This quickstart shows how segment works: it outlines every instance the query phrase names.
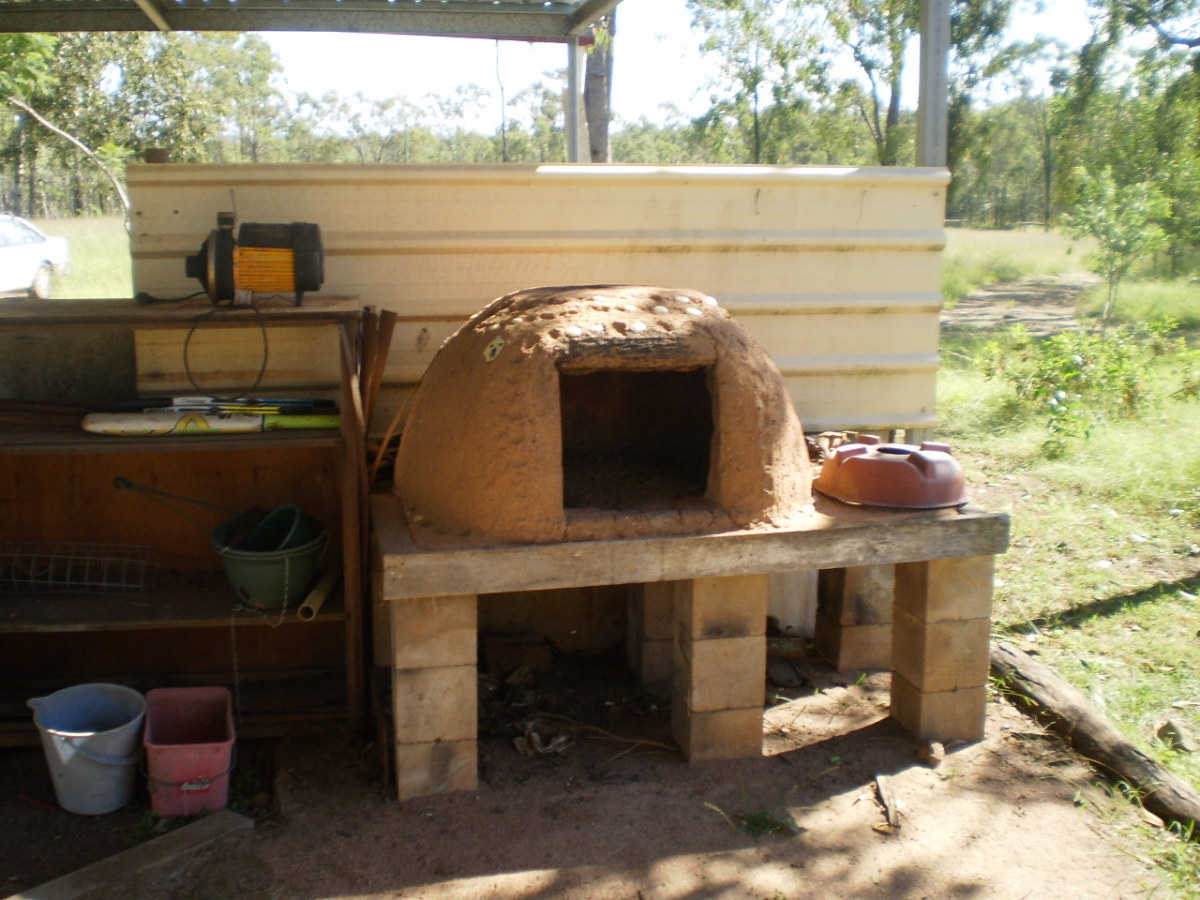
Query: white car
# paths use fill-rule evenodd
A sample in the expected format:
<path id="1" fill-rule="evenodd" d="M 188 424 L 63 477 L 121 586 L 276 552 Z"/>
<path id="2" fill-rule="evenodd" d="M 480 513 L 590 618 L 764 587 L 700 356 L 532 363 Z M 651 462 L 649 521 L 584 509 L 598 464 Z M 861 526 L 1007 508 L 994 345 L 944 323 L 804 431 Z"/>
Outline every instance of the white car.
<path id="1" fill-rule="evenodd" d="M 65 238 L 46 235 L 30 222 L 10 214 L 0 214 L 0 294 L 19 293 L 33 299 L 49 299 L 54 275 L 67 273 L 69 267 L 69 245 Z"/>

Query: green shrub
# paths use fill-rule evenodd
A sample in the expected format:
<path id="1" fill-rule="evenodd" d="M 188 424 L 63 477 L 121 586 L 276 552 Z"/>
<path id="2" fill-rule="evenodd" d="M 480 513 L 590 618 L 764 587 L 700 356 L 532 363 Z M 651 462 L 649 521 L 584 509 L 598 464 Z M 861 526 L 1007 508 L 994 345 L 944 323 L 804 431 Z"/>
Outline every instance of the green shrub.
<path id="1" fill-rule="evenodd" d="M 1168 396 L 1200 396 L 1200 351 L 1192 350 L 1176 333 L 1177 321 L 1166 319 L 1146 325 L 1127 326 L 1102 332 L 1066 331 L 1047 337 L 1035 337 L 1019 326 L 979 347 L 974 356 L 976 368 L 986 379 L 999 380 L 1011 386 L 1015 399 L 1032 415 L 1043 416 L 1047 437 L 1040 449 L 1050 458 L 1065 455 L 1073 439 L 1088 437 L 1096 421 L 1134 416 Z M 1170 356 L 1170 366 L 1159 366 L 1157 361 Z"/>

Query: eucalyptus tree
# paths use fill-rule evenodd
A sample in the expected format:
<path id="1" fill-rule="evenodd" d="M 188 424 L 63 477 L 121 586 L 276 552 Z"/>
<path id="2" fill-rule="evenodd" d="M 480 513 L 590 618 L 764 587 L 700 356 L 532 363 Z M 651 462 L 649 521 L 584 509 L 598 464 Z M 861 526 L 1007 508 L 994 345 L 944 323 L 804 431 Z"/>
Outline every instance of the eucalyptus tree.
<path id="1" fill-rule="evenodd" d="M 125 88 L 123 62 L 132 56 L 139 38 L 135 35 L 90 35 L 70 34 L 55 39 L 47 76 L 30 86 L 21 102 L 24 137 L 14 167 L 24 182 L 24 195 L 18 194 L 17 202 L 31 212 L 36 202 L 42 215 L 114 208 L 116 199 L 127 212 L 128 201 L 115 170 L 128 147 L 116 97 Z M 106 193 L 99 193 L 96 182 L 107 180 Z"/>
<path id="2" fill-rule="evenodd" d="M 1080 165 L 1093 172 L 1108 169 L 1118 186 L 1153 181 L 1172 205 L 1172 215 L 1162 221 L 1172 273 L 1176 275 L 1187 250 L 1200 243 L 1200 0 L 1090 0 L 1095 31 L 1076 56 L 1074 68 L 1060 77 L 1061 97 L 1055 118 L 1056 138 L 1065 175 L 1057 183 L 1058 201 L 1066 207 L 1075 204 L 1085 187 L 1077 176 Z"/>
<path id="3" fill-rule="evenodd" d="M 44 34 L 19 34 L 0 34 L 0 92 L 4 97 L 15 96 L 24 100 L 34 88 L 45 84 L 50 76 L 50 63 L 57 37 Z"/>
<path id="4" fill-rule="evenodd" d="M 1200 3 L 1195 0 L 1090 0 L 1090 5 L 1107 15 L 1109 19 L 1126 27 L 1151 32 L 1161 44 L 1193 50 L 1200 49 Z"/>
<path id="5" fill-rule="evenodd" d="M 359 92 L 337 104 L 340 121 L 338 128 L 349 158 L 358 163 L 401 163 L 431 161 L 419 157 L 420 142 L 416 137 L 423 128 L 424 110 L 402 96 L 372 99 Z"/>
<path id="6" fill-rule="evenodd" d="M 545 73 L 552 81 L 535 83 L 517 93 L 508 104 L 515 111 L 510 123 L 508 160 L 515 162 L 560 162 L 567 158 L 564 97 L 560 86 L 563 79 L 563 72 Z"/>
<path id="7" fill-rule="evenodd" d="M 899 165 L 907 151 L 908 135 L 902 111 L 913 104 L 904 96 L 906 59 L 912 43 L 919 35 L 920 3 L 916 0 L 820 0 L 831 29 L 856 66 L 862 78 L 855 106 L 875 143 L 877 161 L 883 165 Z M 1013 13 L 1014 0 L 952 0 L 950 5 L 951 47 L 949 90 L 950 142 L 947 159 L 952 169 L 970 141 L 969 133 L 962 127 L 968 111 L 982 87 L 1006 73 L 1038 50 L 1038 46 L 1009 41 L 1005 35 Z"/>
<path id="8" fill-rule="evenodd" d="M 968 152 L 961 155 L 955 169 L 948 216 L 978 225 L 994 227 L 1008 227 L 1018 223 L 1034 221 L 1048 222 L 1045 145 L 1048 135 L 1048 99 L 1043 97 L 1024 96 L 975 111 L 972 116 L 973 139 Z"/>
<path id="9" fill-rule="evenodd" d="M 590 161 L 595 163 L 612 162 L 612 152 L 610 138 L 611 96 L 617 13 L 615 8 L 599 21 L 594 30 L 595 43 L 588 50 L 585 69 L 584 90 L 584 105 L 588 136 Z"/>
<path id="10" fill-rule="evenodd" d="M 904 94 L 906 58 L 919 32 L 920 0 L 688 0 L 695 24 L 706 33 L 702 49 L 719 55 L 723 84 L 732 94 L 714 94 L 711 112 L 704 121 L 711 131 L 716 120 L 749 122 L 753 161 L 784 161 L 770 148 L 791 145 L 802 155 L 809 153 L 814 119 L 828 119 L 827 113 L 849 113 L 857 118 L 874 148 L 869 163 L 898 165 L 913 159 L 911 104 Z M 983 85 L 1002 74 L 1032 50 L 1004 40 L 1015 0 L 951 0 L 952 79 L 952 115 L 956 109 L 961 117 Z M 857 153 L 856 140 L 826 150 L 848 162 Z M 951 133 L 952 159 L 970 134 L 961 130 Z M 845 140 L 844 128 L 825 129 L 820 141 Z M 790 128 L 794 140 L 779 139 Z M 767 118 L 771 118 L 771 135 L 765 135 Z"/>
<path id="11" fill-rule="evenodd" d="M 1102 326 L 1107 324 L 1115 305 L 1119 284 L 1138 260 L 1158 250 L 1168 239 L 1161 223 L 1170 216 L 1170 202 L 1151 182 L 1119 183 L 1114 177 L 1111 169 L 1106 168 L 1096 173 L 1081 169 L 1078 174 L 1080 189 L 1079 200 L 1067 223 L 1070 230 L 1075 236 L 1095 238 L 1096 246 L 1086 257 L 1090 269 L 1104 278 L 1106 283 L 1106 299 L 1101 320 Z"/>
<path id="12" fill-rule="evenodd" d="M 713 84 L 712 106 L 709 117 L 702 117 L 702 126 L 715 133 L 730 125 L 740 135 L 745 149 L 742 160 L 755 163 L 791 161 L 779 158 L 777 148 L 788 144 L 782 132 L 798 127 L 811 108 L 810 99 L 825 92 L 828 57 L 821 49 L 820 36 L 810 2 L 803 0 L 688 0 L 694 25 L 705 32 L 701 52 L 717 57 L 719 77 Z M 768 107 L 775 110 L 769 119 L 765 113 Z"/>
<path id="13" fill-rule="evenodd" d="M 677 109 L 673 109 L 663 124 L 655 124 L 643 115 L 637 122 L 618 122 L 612 138 L 612 156 L 614 161 L 666 165 L 710 162 L 703 146 L 691 129 L 691 124 Z"/>
<path id="14" fill-rule="evenodd" d="M 47 84 L 50 76 L 50 64 L 56 39 L 48 35 L 32 34 L 0 34 L 0 95 L 11 104 L 24 104 L 33 93 Z M 0 164 L 9 172 L 0 191 L 0 206 L 20 212 L 29 212 L 29 195 L 25 192 L 26 178 L 25 162 L 29 139 L 28 114 L 18 106 L 11 117 L 0 117 Z"/>
<path id="15" fill-rule="evenodd" d="M 284 158 L 283 138 L 286 133 L 287 102 L 276 82 L 283 71 L 282 65 L 265 39 L 253 33 L 211 33 L 179 36 L 191 69 L 204 73 L 208 109 L 219 117 L 223 161 L 269 162 Z"/>
<path id="16" fill-rule="evenodd" d="M 917 35 L 919 26 L 919 3 L 908 0 L 820 0 L 829 25 L 838 41 L 846 50 L 866 81 L 866 87 L 853 93 L 855 107 L 875 143 L 877 162 L 882 165 L 897 165 L 900 161 L 901 146 L 900 133 L 905 56 L 910 41 Z"/>

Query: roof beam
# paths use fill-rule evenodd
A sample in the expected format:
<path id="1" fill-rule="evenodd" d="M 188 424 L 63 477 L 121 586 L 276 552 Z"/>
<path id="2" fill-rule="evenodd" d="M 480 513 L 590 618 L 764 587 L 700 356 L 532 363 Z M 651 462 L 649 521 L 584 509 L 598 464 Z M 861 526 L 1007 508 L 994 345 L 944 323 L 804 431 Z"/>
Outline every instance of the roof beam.
<path id="1" fill-rule="evenodd" d="M 609 13 L 619 4 L 620 0 L 586 0 L 570 17 L 567 33 L 571 36 L 577 36 L 589 28 L 599 19 Z"/>

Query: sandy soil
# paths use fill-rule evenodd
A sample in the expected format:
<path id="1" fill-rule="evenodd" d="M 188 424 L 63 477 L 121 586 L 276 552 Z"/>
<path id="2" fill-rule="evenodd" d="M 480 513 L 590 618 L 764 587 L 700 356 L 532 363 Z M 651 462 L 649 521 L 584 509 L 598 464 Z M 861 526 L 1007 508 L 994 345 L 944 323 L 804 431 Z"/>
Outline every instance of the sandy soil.
<path id="1" fill-rule="evenodd" d="M 391 798 L 378 749 L 337 729 L 244 747 L 234 791 L 238 808 L 254 816 L 257 827 L 86 896 L 91 900 L 228 900 L 235 897 L 316 900 L 626 900 L 852 898 L 1130 898 L 1166 895 L 1155 871 L 1129 843 L 1138 811 L 1107 796 L 1086 764 L 1016 708 L 993 698 L 984 741 L 950 750 L 941 761 L 919 758 L 920 748 L 886 718 L 888 675 L 835 674 L 794 653 L 773 657 L 762 759 L 688 766 L 668 745 L 669 721 L 665 699 L 642 691 L 611 665 L 555 673 L 490 698 L 481 711 L 481 781 L 479 790 L 399 802 Z M 19 891 L 110 855 L 155 833 L 144 795 L 119 813 L 88 819 L 57 810 L 39 749 L 0 750 L 0 894 Z M 955 317 L 1006 317 L 1016 301 L 993 295 L 961 305 Z M 517 739 L 532 732 L 559 752 L 522 754 Z M 1071 294 L 1031 306 L 1070 317 Z"/>

